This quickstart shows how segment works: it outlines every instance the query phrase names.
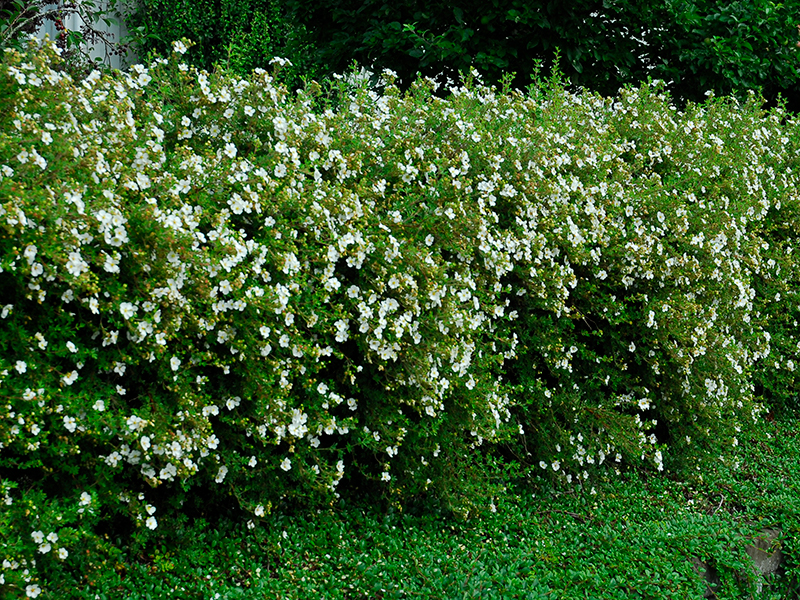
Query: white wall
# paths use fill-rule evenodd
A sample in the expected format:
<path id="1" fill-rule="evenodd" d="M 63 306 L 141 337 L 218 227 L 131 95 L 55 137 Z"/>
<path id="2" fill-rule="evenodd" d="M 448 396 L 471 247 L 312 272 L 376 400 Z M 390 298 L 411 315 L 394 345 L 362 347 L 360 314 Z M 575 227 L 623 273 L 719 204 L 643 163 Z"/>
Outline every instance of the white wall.
<path id="1" fill-rule="evenodd" d="M 122 57 L 118 55 L 109 56 L 104 43 L 100 42 L 87 47 L 92 59 L 101 58 L 105 64 L 111 67 L 124 70 L 131 65 L 139 62 L 138 56 L 130 50 L 126 56 Z M 123 20 L 116 12 L 107 16 L 113 16 L 120 22 L 116 25 L 108 26 L 101 20 L 93 24 L 93 28 L 98 31 L 111 34 L 110 39 L 117 43 L 129 33 Z M 58 38 L 59 33 L 55 28 L 55 23 L 46 19 L 35 35 L 43 40 L 46 34 L 53 40 Z M 80 31 L 83 21 L 79 14 L 73 12 L 63 19 L 64 26 L 69 30 Z M 97 0 L 94 5 L 99 8 L 108 6 L 108 0 Z M 125 0 L 129 2 L 136 0 Z M 79 4 L 81 0 L 76 0 Z"/>

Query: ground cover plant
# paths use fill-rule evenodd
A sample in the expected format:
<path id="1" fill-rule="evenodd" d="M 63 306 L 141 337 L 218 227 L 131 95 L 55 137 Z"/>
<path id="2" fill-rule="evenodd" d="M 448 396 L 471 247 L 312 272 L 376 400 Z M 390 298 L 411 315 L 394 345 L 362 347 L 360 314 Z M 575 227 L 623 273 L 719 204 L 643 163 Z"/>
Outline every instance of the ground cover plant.
<path id="1" fill-rule="evenodd" d="M 326 509 L 279 514 L 252 531 L 238 519 L 186 524 L 172 535 L 164 530 L 148 548 L 121 553 L 114 567 L 97 572 L 88 586 L 79 571 L 64 579 L 77 586 L 71 598 L 106 599 L 125 597 L 150 598 L 399 598 L 424 597 L 463 598 L 649 598 L 703 598 L 707 586 L 689 563 L 694 556 L 710 564 L 719 580 L 711 597 L 783 600 L 797 596 L 797 536 L 800 524 L 800 449 L 796 417 L 764 423 L 726 456 L 747 466 L 735 469 L 721 461 L 693 478 L 677 479 L 632 473 L 595 482 L 593 489 L 578 493 L 543 480 L 522 486 L 511 486 L 497 498 L 497 512 L 466 521 L 452 519 L 434 504 L 416 504 L 399 511 L 351 501 Z M 786 558 L 779 572 L 764 579 L 755 575 L 743 549 L 762 529 L 778 527 L 783 532 L 777 543 Z"/>
<path id="2" fill-rule="evenodd" d="M 658 84 L 624 90 L 617 99 L 567 92 L 556 78 L 525 93 L 484 87 L 473 76 L 441 99 L 428 79 L 402 95 L 386 72 L 381 92 L 342 83 L 334 106 L 318 85 L 291 95 L 263 69 L 248 77 L 198 71 L 180 61 L 191 43 L 183 40 L 170 57 L 117 74 L 94 73 L 79 83 L 54 68 L 59 53 L 50 45 L 5 53 L 0 75 L 0 268 L 0 389 L 5 407 L 0 432 L 3 491 L 3 594 L 54 594 L 96 583 L 110 567 L 125 572 L 122 547 L 148 553 L 170 531 L 193 531 L 191 522 L 224 512 L 256 537 L 274 507 L 327 506 L 371 488 L 395 507 L 428 497 L 463 517 L 497 509 L 508 477 L 588 490 L 595 479 L 633 468 L 694 474 L 737 447 L 766 412 L 796 409 L 797 224 L 796 123 L 780 109 L 765 114 L 754 96 L 747 104 L 716 98 L 677 112 Z M 167 545 L 156 560 L 174 563 Z"/>

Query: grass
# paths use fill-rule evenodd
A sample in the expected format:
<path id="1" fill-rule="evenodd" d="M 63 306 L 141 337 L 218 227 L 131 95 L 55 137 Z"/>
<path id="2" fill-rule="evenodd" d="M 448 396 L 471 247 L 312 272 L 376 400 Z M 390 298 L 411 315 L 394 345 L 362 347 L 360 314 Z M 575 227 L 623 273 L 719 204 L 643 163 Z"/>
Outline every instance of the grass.
<path id="1" fill-rule="evenodd" d="M 758 434 L 744 438 L 736 453 L 738 468 L 722 461 L 702 474 L 676 476 L 629 474 L 593 484 L 596 491 L 555 488 L 544 480 L 511 486 L 497 504 L 497 512 L 464 522 L 428 506 L 408 507 L 405 512 L 349 504 L 310 513 L 275 513 L 254 529 L 225 520 L 212 527 L 202 520 L 187 525 L 168 545 L 135 551 L 80 594 L 89 598 L 288 598 L 374 599 L 407 598 L 522 598 L 531 599 L 702 598 L 707 586 L 688 560 L 695 556 L 715 568 L 720 581 L 713 589 L 716 598 L 796 598 L 800 592 L 795 565 L 800 564 L 800 437 L 797 416 L 763 424 Z M 782 530 L 781 548 L 786 558 L 783 568 L 766 580 L 756 596 L 756 579 L 749 571 L 744 546 L 759 530 L 776 527 Z"/>

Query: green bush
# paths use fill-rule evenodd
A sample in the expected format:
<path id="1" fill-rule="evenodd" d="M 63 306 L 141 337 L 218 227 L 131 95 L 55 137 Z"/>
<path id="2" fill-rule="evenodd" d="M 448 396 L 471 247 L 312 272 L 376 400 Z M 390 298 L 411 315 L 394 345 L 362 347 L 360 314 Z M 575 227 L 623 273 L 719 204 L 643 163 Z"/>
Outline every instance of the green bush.
<path id="1" fill-rule="evenodd" d="M 93 74 L 79 84 L 51 68 L 59 60 L 53 46 L 6 52 L 0 72 L 0 368 L 2 471 L 6 497 L 4 591 L 9 596 L 74 568 L 91 575 L 113 563 L 116 544 L 152 545 L 185 520 L 225 512 L 254 526 L 278 502 L 330 503 L 341 489 L 374 490 L 395 502 L 430 493 L 463 513 L 493 505 L 493 467 L 541 472 L 575 485 L 599 466 L 692 466 L 702 450 L 730 446 L 760 411 L 754 380 L 771 369 L 770 339 L 781 338 L 781 369 L 797 358 L 796 335 L 770 315 L 796 312 L 797 268 L 792 261 L 797 229 L 796 124 L 779 111 L 764 115 L 756 102 L 712 101 L 679 114 L 656 86 L 625 91 L 618 100 L 567 93 L 557 81 L 523 95 L 466 81 L 445 100 L 433 95 L 435 84 L 422 80 L 403 96 L 385 73 L 383 94 L 341 83 L 336 110 L 318 110 L 323 92 L 318 85 L 292 96 L 262 69 L 243 79 L 221 70 L 210 75 L 180 62 L 191 44 L 183 40 L 170 57 L 117 74 Z M 793 372 L 770 373 L 773 390 Z"/>
<path id="2" fill-rule="evenodd" d="M 779 93 L 793 101 L 798 92 L 798 1 L 778 3 L 767 0 L 722 2 L 715 0 L 685 2 L 677 0 L 599 2 L 595 0 L 575 0 L 567 4 L 538 0 L 508 0 L 445 2 L 362 0 L 286 0 L 284 7 L 300 25 L 318 60 L 335 73 L 347 68 L 353 60 L 377 72 L 387 67 L 397 72 L 405 87 L 412 84 L 417 74 L 454 77 L 474 67 L 495 85 L 512 72 L 516 87 L 528 86 L 540 63 L 560 66 L 573 84 L 607 95 L 615 95 L 623 85 L 637 85 L 651 77 L 667 81 L 676 102 L 701 101 L 707 89 L 721 95 L 759 89 L 774 103 Z"/>
<path id="3" fill-rule="evenodd" d="M 221 64 L 229 71 L 243 76 L 257 68 L 268 68 L 271 60 L 277 56 L 288 60 L 292 63 L 282 70 L 281 81 L 294 88 L 302 87 L 304 77 L 318 77 L 323 73 L 322 68 L 313 61 L 312 53 L 307 43 L 301 41 L 303 27 L 289 19 L 281 3 L 274 0 L 227 0 L 212 2 L 207 0 L 174 2 L 162 0 L 142 0 L 131 7 L 125 19 L 126 25 L 135 37 L 140 56 L 144 57 L 153 53 L 166 57 L 172 52 L 172 41 L 187 38 L 197 41 L 184 58 L 191 65 L 210 71 Z"/>

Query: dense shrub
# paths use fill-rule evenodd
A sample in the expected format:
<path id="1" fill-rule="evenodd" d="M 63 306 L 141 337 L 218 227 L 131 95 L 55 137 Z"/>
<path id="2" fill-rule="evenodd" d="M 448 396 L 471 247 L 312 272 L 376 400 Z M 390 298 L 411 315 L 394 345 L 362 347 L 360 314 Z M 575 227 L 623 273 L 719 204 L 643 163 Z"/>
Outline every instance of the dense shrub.
<path id="1" fill-rule="evenodd" d="M 174 2 L 162 0 L 142 0 L 130 6 L 125 18 L 126 26 L 134 34 L 140 56 L 145 57 L 152 53 L 167 57 L 172 50 L 171 41 L 187 37 L 198 43 L 187 51 L 184 61 L 198 68 L 212 71 L 216 65 L 223 65 L 228 72 L 244 75 L 256 68 L 268 68 L 270 60 L 277 56 L 285 58 L 292 62 L 281 71 L 280 80 L 291 87 L 302 87 L 304 77 L 320 77 L 325 69 L 315 61 L 312 50 L 307 42 L 302 41 L 304 29 L 302 25 L 292 21 L 286 13 L 283 3 L 272 0 L 225 0 L 213 2 L 207 0 Z"/>
<path id="2" fill-rule="evenodd" d="M 33 42 L 27 53 L 6 52 L 0 74 L 0 367 L 2 474 L 7 505 L 2 524 L 5 592 L 36 591 L 38 572 L 55 582 L 62 568 L 90 573 L 115 559 L 108 532 L 137 545 L 164 539 L 173 523 L 228 506 L 253 526 L 280 500 L 331 501 L 344 481 L 362 491 L 372 487 L 399 501 L 429 490 L 462 511 L 493 503 L 487 465 L 516 453 L 519 465 L 574 483 L 602 464 L 691 465 L 700 448 L 735 444 L 737 432 L 759 416 L 753 373 L 764 390 L 779 390 L 797 356 L 795 332 L 771 316 L 796 313 L 797 268 L 792 260 L 797 228 L 794 123 L 750 104 L 716 101 L 678 113 L 656 85 L 625 91 L 618 100 L 568 93 L 555 81 L 528 94 L 488 88 L 469 80 L 441 100 L 425 80 L 403 96 L 385 72 L 384 93 L 341 85 L 337 111 L 320 109 L 319 85 L 292 96 L 262 69 L 248 78 L 198 71 L 180 61 L 189 43 L 177 42 L 172 56 L 115 76 L 95 73 L 79 84 L 53 69 L 57 52 Z M 780 338 L 781 355 L 770 354 L 770 338 Z"/>

